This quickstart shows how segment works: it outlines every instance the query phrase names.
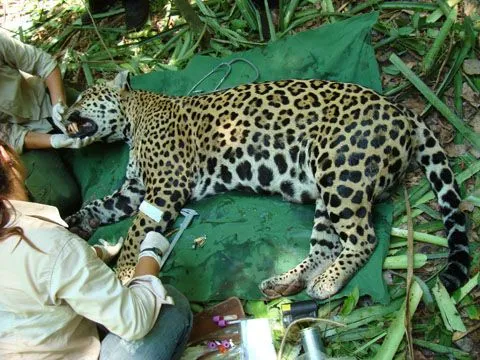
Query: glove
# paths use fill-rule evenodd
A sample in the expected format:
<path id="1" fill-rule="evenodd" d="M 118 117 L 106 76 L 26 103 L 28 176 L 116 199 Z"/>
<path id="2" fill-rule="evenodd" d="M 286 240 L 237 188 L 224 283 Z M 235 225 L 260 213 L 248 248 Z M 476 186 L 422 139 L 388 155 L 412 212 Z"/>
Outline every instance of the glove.
<path id="1" fill-rule="evenodd" d="M 167 239 L 161 234 L 157 232 L 149 231 L 146 236 L 142 243 L 140 245 L 140 250 L 139 259 L 145 256 L 149 256 L 156 260 L 160 267 L 162 258 L 162 257 L 167 251 L 170 245 Z"/>
<path id="2" fill-rule="evenodd" d="M 63 132 L 61 133 L 67 134 L 67 131 L 65 127 L 62 122 L 63 118 L 63 114 L 65 113 L 66 108 L 63 103 L 60 101 L 52 107 L 52 117 L 54 124 Z"/>
<path id="3" fill-rule="evenodd" d="M 61 148 L 79 149 L 90 144 L 94 141 L 91 137 L 79 138 L 72 138 L 67 135 L 63 134 L 55 134 L 50 136 L 50 140 L 51 146 L 56 149 Z"/>
<path id="4" fill-rule="evenodd" d="M 100 253 L 99 258 L 106 263 L 109 263 L 114 257 L 118 255 L 123 245 L 124 241 L 123 237 L 120 237 L 115 245 L 111 244 L 105 240 L 103 239 L 99 239 L 99 244 L 97 244 L 93 245 L 93 248 L 98 249 Z"/>

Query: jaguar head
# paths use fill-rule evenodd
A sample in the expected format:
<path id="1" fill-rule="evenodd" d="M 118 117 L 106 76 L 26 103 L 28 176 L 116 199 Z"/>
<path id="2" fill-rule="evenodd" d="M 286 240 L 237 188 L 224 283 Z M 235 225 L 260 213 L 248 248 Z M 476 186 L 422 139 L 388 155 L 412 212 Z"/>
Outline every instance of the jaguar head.
<path id="1" fill-rule="evenodd" d="M 117 86 L 113 82 L 105 85 L 95 85 L 81 93 L 73 105 L 69 107 L 64 117 L 64 124 L 67 129 L 70 136 L 83 138 L 89 137 L 96 141 L 112 142 L 126 139 L 125 129 L 126 123 L 126 118 L 121 106 L 121 92 L 125 90 Z"/>

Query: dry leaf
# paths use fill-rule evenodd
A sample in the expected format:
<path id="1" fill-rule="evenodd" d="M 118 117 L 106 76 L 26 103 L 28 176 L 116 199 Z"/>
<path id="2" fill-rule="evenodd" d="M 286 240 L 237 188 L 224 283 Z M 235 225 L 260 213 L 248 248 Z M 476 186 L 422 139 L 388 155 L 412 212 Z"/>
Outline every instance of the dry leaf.
<path id="1" fill-rule="evenodd" d="M 463 64 L 463 69 L 467 75 L 476 75 L 480 74 L 480 60 L 476 59 L 466 59 Z"/>
<path id="2" fill-rule="evenodd" d="M 462 144 L 459 144 L 449 143 L 443 147 L 448 156 L 449 157 L 453 158 L 465 154 L 466 150 L 467 150 L 466 145 Z"/>
<path id="3" fill-rule="evenodd" d="M 478 0 L 466 0 L 464 4 L 464 12 L 466 16 L 471 16 L 477 14 L 479 14 L 480 9 L 479 5 Z"/>
<path id="4" fill-rule="evenodd" d="M 460 211 L 465 212 L 473 212 L 474 208 L 475 210 L 475 205 L 468 201 L 464 200 L 460 203 L 459 207 Z"/>
<path id="5" fill-rule="evenodd" d="M 433 356 L 431 352 L 427 355 L 430 355 L 427 357 L 422 351 L 422 350 L 415 349 L 414 352 L 414 358 L 417 360 L 426 360 L 435 359 L 431 356 Z"/>
<path id="6" fill-rule="evenodd" d="M 467 83 L 463 83 L 462 92 L 462 97 L 466 100 L 472 105 L 476 107 L 480 107 L 480 95 L 472 90 L 468 84 Z"/>
<path id="7" fill-rule="evenodd" d="M 469 121 L 470 126 L 471 126 L 476 133 L 480 134 L 480 112 L 477 112 L 474 117 L 470 120 Z"/>
<path id="8" fill-rule="evenodd" d="M 480 151 L 472 147 L 469 149 L 469 153 L 477 159 L 480 159 Z"/>
<path id="9" fill-rule="evenodd" d="M 425 108 L 425 102 L 423 98 L 416 96 L 418 97 L 410 97 L 405 99 L 400 103 L 406 107 L 414 112 L 418 114 L 421 114 Z"/>

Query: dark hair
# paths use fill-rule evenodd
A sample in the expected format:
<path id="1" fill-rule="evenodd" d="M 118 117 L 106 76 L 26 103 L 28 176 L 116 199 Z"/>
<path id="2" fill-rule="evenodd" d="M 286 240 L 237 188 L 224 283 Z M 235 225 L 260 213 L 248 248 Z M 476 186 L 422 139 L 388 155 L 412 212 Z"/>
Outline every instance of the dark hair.
<path id="1" fill-rule="evenodd" d="M 4 141 L 0 140 L 0 222 L 0 241 L 12 236 L 17 235 L 21 238 L 20 239 L 25 241 L 33 248 L 39 251 L 42 251 L 30 241 L 25 234 L 22 228 L 18 226 L 6 226 L 16 218 L 15 210 L 8 199 L 13 194 L 15 178 L 17 176 L 24 178 L 26 172 L 24 167 L 15 151 L 7 144 Z"/>

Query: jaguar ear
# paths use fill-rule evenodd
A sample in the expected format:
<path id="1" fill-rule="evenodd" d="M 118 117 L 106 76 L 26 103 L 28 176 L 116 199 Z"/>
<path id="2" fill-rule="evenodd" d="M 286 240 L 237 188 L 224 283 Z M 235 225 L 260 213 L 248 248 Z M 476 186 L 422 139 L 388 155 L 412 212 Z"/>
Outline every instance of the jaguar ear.
<path id="1" fill-rule="evenodd" d="M 115 78 L 111 81 L 108 81 L 107 84 L 110 87 L 121 90 L 129 90 L 130 87 L 129 82 L 129 72 L 126 70 L 118 73 Z"/>

